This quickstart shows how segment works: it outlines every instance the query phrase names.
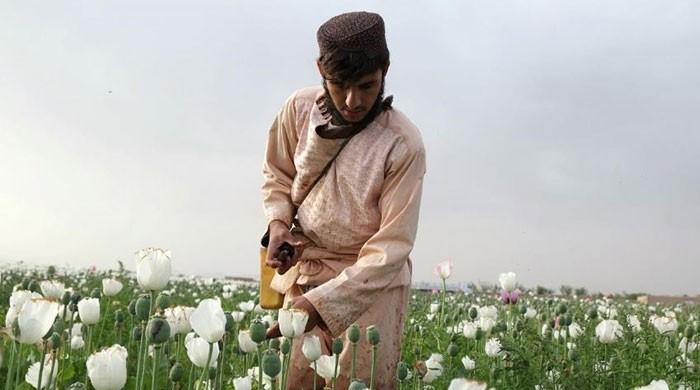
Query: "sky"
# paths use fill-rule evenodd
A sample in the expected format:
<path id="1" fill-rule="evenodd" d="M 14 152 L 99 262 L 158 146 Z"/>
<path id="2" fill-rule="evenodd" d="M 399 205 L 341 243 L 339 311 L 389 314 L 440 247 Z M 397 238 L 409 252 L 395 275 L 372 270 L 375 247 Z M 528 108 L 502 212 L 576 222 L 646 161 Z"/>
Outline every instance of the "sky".
<path id="1" fill-rule="evenodd" d="M 693 1 L 425 1 L 286 2 L 282 1 L 0 1 L 0 262 L 24 261 L 28 264 L 115 267 L 117 259 L 134 269 L 134 251 L 151 246 L 171 249 L 176 273 L 257 277 L 259 238 L 265 227 L 261 196 L 263 150 L 268 129 L 285 99 L 296 89 L 321 83 L 314 61 L 318 51 L 314 33 L 321 23 L 339 13 L 358 10 L 376 11 L 384 17 L 391 59 L 386 88 L 398 108 L 420 128 L 428 156 L 418 235 L 412 255 L 415 281 L 438 281 L 433 267 L 445 259 L 455 262 L 450 282 L 497 282 L 500 272 L 514 271 L 524 286 L 541 285 L 556 289 L 563 284 L 604 292 L 648 292 L 658 294 L 700 294 L 700 109 L 700 3 Z"/>

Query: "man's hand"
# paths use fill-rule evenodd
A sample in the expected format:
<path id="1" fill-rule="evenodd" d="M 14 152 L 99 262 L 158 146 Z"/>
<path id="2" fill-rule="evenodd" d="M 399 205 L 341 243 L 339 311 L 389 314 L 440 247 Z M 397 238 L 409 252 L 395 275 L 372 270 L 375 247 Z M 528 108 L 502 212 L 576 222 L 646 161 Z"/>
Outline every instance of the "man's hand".
<path id="1" fill-rule="evenodd" d="M 303 296 L 292 298 L 291 303 L 291 307 L 295 309 L 300 309 L 305 311 L 310 314 L 304 331 L 307 332 L 318 326 L 326 330 L 327 328 L 320 315 L 310 301 Z M 272 327 L 267 330 L 267 339 L 280 337 L 281 333 L 277 322 Z"/>
<path id="2" fill-rule="evenodd" d="M 267 254 L 266 263 L 269 267 L 278 269 L 278 273 L 282 274 L 286 273 L 289 269 L 296 264 L 303 250 L 303 242 L 292 235 L 289 231 L 288 227 L 281 221 L 275 220 L 269 224 L 269 231 L 270 235 Z M 280 249 L 284 243 L 289 243 L 294 249 L 294 254 L 288 257 L 282 256 Z"/>

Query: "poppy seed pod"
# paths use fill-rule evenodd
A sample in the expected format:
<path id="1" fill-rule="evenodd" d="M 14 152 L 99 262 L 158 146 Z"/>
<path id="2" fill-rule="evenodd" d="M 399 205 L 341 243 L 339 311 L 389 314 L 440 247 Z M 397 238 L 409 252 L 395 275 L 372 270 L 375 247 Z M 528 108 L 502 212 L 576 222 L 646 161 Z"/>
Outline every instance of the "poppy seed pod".
<path id="1" fill-rule="evenodd" d="M 269 351 L 264 354 L 262 361 L 262 366 L 264 374 L 271 378 L 275 378 L 280 373 L 281 369 L 281 363 L 278 355 L 273 352 Z"/>
<path id="2" fill-rule="evenodd" d="M 71 299 L 71 294 L 69 291 L 65 291 L 62 296 L 61 301 L 63 305 L 67 305 L 70 303 Z"/>
<path id="3" fill-rule="evenodd" d="M 149 342 L 156 344 L 160 344 L 164 342 L 169 340 L 170 334 L 170 327 L 168 323 L 164 318 L 160 317 L 153 317 L 149 322 L 147 328 L 147 334 Z"/>
<path id="4" fill-rule="evenodd" d="M 65 330 L 65 322 L 59 317 L 57 317 L 54 323 L 52 328 L 54 332 L 61 333 Z"/>
<path id="5" fill-rule="evenodd" d="M 478 314 L 477 308 L 475 307 L 471 307 L 469 311 L 469 317 L 473 320 L 477 318 Z"/>
<path id="6" fill-rule="evenodd" d="M 695 332 L 695 330 L 693 326 L 689 324 L 686 328 L 684 333 L 687 338 L 690 339 L 694 336 Z"/>
<path id="7" fill-rule="evenodd" d="M 380 340 L 380 336 L 379 332 L 374 325 L 371 325 L 367 327 L 366 332 L 367 340 L 369 344 L 374 346 L 379 344 Z"/>
<path id="8" fill-rule="evenodd" d="M 361 381 L 357 380 L 353 380 L 353 381 L 348 388 L 348 390 L 366 390 L 367 388 L 365 384 Z"/>
<path id="9" fill-rule="evenodd" d="M 29 283 L 28 288 L 28 290 L 32 292 L 37 292 L 37 293 L 41 292 L 41 287 L 39 282 L 35 280 L 33 280 Z"/>
<path id="10" fill-rule="evenodd" d="M 525 305 L 521 305 L 519 309 L 520 314 L 523 315 L 527 312 L 527 306 Z"/>
<path id="11" fill-rule="evenodd" d="M 150 296 L 146 295 L 141 295 L 138 299 L 136 303 L 136 319 L 140 321 L 145 321 L 149 318 L 150 314 Z"/>
<path id="12" fill-rule="evenodd" d="M 254 321 L 250 326 L 251 338 L 255 343 L 259 343 L 263 342 L 266 338 L 266 329 L 263 323 L 259 321 Z"/>
<path id="13" fill-rule="evenodd" d="M 136 325 L 132 330 L 132 338 L 135 340 L 140 340 L 142 335 L 142 326 L 140 325 Z"/>
<path id="14" fill-rule="evenodd" d="M 403 362 L 399 362 L 397 369 L 397 377 L 399 381 L 403 381 L 407 379 L 408 375 L 408 367 L 406 363 L 402 361 Z"/>
<path id="15" fill-rule="evenodd" d="M 360 330 L 358 325 L 357 324 L 353 324 L 348 328 L 347 333 L 347 335 L 350 342 L 354 344 L 358 342 L 360 338 Z"/>
<path id="16" fill-rule="evenodd" d="M 157 310 L 162 311 L 169 307 L 170 305 L 170 299 L 169 295 L 161 293 L 160 292 L 157 297 L 155 302 Z"/>
<path id="17" fill-rule="evenodd" d="M 336 355 L 339 355 L 343 350 L 343 343 L 341 339 L 339 338 L 335 338 L 332 343 L 332 353 Z"/>
<path id="18" fill-rule="evenodd" d="M 131 300 L 128 306 L 128 310 L 131 315 L 134 316 L 136 315 L 136 299 L 132 299 L 134 300 Z"/>
<path id="19" fill-rule="evenodd" d="M 269 349 L 279 350 L 280 348 L 280 340 L 276 338 L 270 340 L 268 345 Z"/>
<path id="20" fill-rule="evenodd" d="M 564 303 L 560 303 L 557 307 L 557 314 L 563 314 L 567 312 L 567 307 Z"/>
<path id="21" fill-rule="evenodd" d="M 119 324 L 123 323 L 125 319 L 125 315 L 123 311 L 121 309 L 117 309 L 115 312 L 115 321 L 118 325 Z"/>
<path id="22" fill-rule="evenodd" d="M 280 351 L 285 355 L 289 354 L 291 348 L 291 344 L 288 338 L 284 338 L 280 346 Z"/>
<path id="23" fill-rule="evenodd" d="M 54 331 L 48 340 L 48 348 L 55 351 L 56 350 L 60 348 L 62 340 L 60 334 Z"/>
<path id="24" fill-rule="evenodd" d="M 452 357 L 457 356 L 458 352 L 459 354 L 459 349 L 457 345 L 453 343 L 450 343 L 447 348 L 447 354 Z"/>
<path id="25" fill-rule="evenodd" d="M 177 383 L 181 381 L 184 374 L 184 371 L 181 364 L 179 363 L 175 363 L 171 368 L 169 373 L 169 377 L 170 379 L 173 383 Z"/>
<path id="26" fill-rule="evenodd" d="M 231 313 L 229 312 L 225 312 L 226 323 L 225 326 L 225 331 L 228 332 L 232 331 L 234 327 L 235 323 L 235 322 Z"/>
<path id="27" fill-rule="evenodd" d="M 99 298 L 101 297 L 101 293 L 100 289 L 95 288 L 91 290 L 90 297 L 93 298 Z"/>
<path id="28" fill-rule="evenodd" d="M 587 314 L 590 319 L 595 319 L 598 317 L 598 313 L 596 309 L 595 308 L 591 308 L 591 310 L 590 308 Z"/>

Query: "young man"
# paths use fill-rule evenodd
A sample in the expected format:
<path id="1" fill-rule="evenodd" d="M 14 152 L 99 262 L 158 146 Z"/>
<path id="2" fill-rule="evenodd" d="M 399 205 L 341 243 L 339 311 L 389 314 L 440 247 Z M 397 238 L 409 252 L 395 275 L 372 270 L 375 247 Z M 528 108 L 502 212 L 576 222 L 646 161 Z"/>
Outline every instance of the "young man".
<path id="1" fill-rule="evenodd" d="M 400 359 L 401 339 L 411 279 L 411 263 L 409 256 L 415 240 L 425 165 L 425 151 L 419 131 L 403 114 L 391 106 L 392 98 L 383 98 L 384 82 L 389 66 L 389 52 L 386 44 L 383 19 L 375 13 L 355 12 L 336 16 L 324 23 L 316 33 L 321 55 L 316 62 L 324 85 L 299 90 L 288 98 L 269 131 L 264 168 L 264 208 L 268 223 L 269 240 L 267 264 L 278 269 L 272 287 L 285 295 L 285 304 L 310 312 L 306 331 L 320 337 L 325 355 L 330 353 L 332 338 L 341 337 L 346 346 L 340 357 L 339 377 L 335 388 L 347 389 L 350 381 L 351 351 L 344 332 L 354 322 L 364 331 L 369 324 L 379 328 L 380 341 L 375 388 L 394 389 L 396 366 Z M 293 362 L 288 379 L 288 389 L 311 388 L 314 374 L 301 351 L 301 338 L 293 344 Z M 356 376 L 369 385 L 371 363 L 370 346 L 363 336 L 358 345 Z M 285 262 L 279 249 L 285 241 L 295 247 L 294 256 Z M 279 337 L 279 329 L 273 326 L 267 337 Z"/>

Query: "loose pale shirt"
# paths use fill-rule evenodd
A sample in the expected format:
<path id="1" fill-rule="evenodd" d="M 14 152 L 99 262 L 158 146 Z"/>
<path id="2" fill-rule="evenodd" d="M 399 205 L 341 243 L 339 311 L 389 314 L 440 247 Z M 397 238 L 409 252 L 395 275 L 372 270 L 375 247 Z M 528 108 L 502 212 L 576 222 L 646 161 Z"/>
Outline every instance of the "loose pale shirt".
<path id="1" fill-rule="evenodd" d="M 308 194 L 311 185 L 345 140 L 322 138 L 314 129 L 326 122 L 315 101 L 324 93 L 321 87 L 300 89 L 288 98 L 269 130 L 264 167 L 263 202 L 267 221 L 280 220 L 289 226 L 294 218 L 294 210 L 301 203 L 296 215 L 303 231 L 305 248 L 298 264 L 283 275 L 276 275 L 271 286 L 283 294 L 294 284 L 319 286 L 303 294 L 316 309 L 334 336 L 339 335 L 376 301 L 378 295 L 389 288 L 410 285 L 412 264 L 409 258 L 416 235 L 425 165 L 425 152 L 420 133 L 404 114 L 394 108 L 382 112 L 369 125 L 350 140 L 327 172 Z"/>

